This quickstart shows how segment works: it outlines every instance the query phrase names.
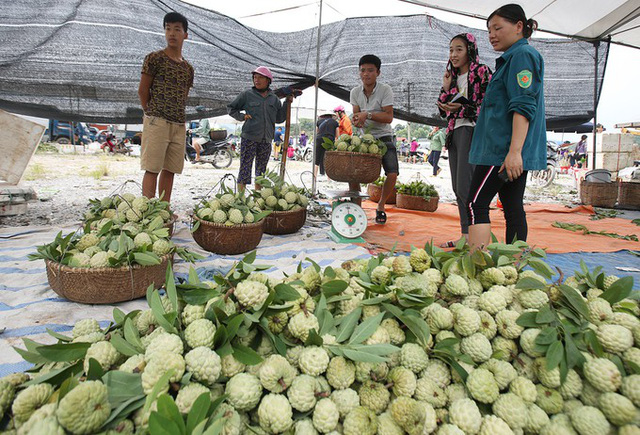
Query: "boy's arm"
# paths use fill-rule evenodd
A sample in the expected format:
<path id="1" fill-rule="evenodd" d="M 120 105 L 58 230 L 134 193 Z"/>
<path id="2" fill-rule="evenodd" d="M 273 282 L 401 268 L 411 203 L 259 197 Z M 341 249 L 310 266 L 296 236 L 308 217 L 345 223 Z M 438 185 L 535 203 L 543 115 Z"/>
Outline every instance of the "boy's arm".
<path id="1" fill-rule="evenodd" d="M 138 92 L 139 97 L 142 108 L 146 114 L 147 110 L 150 98 L 150 89 L 153 82 L 154 77 L 148 74 L 142 73 L 140 82 Z"/>

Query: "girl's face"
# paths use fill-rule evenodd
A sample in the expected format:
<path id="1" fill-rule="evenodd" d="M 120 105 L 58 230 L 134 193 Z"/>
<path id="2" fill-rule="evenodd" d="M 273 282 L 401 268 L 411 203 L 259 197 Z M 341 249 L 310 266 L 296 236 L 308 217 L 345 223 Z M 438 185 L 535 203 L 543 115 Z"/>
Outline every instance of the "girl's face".
<path id="1" fill-rule="evenodd" d="M 523 22 L 518 20 L 518 23 L 514 24 L 500 16 L 495 15 L 490 19 L 488 24 L 489 40 L 495 51 L 504 52 L 509 48 L 523 36 Z"/>
<path id="2" fill-rule="evenodd" d="M 450 60 L 454 68 L 459 68 L 463 67 L 469 63 L 468 52 L 468 47 L 466 41 L 459 38 L 456 38 L 451 41 L 450 46 Z"/>

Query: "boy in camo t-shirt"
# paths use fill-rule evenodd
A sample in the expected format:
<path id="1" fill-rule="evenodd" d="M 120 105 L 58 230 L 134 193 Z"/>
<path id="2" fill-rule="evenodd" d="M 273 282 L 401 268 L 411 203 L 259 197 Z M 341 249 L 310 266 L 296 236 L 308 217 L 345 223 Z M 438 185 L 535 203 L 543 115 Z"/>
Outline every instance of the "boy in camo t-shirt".
<path id="1" fill-rule="evenodd" d="M 182 172 L 184 164 L 185 140 L 185 111 L 189 90 L 193 85 L 194 69 L 182 56 L 183 41 L 188 37 L 188 23 L 186 18 L 178 13 L 172 12 L 166 14 L 163 21 L 167 46 L 162 50 L 150 53 L 145 58 L 141 73 L 141 79 L 138 92 L 144 113 L 141 155 L 141 169 L 145 171 L 142 186 L 144 195 L 150 198 L 155 197 L 157 188 L 159 196 L 170 203 L 174 174 Z"/>

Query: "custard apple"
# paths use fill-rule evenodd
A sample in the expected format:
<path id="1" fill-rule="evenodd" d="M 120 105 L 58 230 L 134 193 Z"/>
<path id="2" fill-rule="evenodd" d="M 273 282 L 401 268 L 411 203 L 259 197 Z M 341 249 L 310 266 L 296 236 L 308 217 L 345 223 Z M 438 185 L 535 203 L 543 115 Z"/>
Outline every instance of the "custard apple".
<path id="1" fill-rule="evenodd" d="M 311 346 L 305 348 L 300 354 L 298 364 L 301 371 L 306 374 L 314 376 L 318 376 L 326 371 L 330 362 L 328 353 L 324 348 L 316 346 Z"/>
<path id="2" fill-rule="evenodd" d="M 258 377 L 247 373 L 240 373 L 229 379 L 226 385 L 225 392 L 228 396 L 227 400 L 237 411 L 247 411 L 253 409 L 260 401 L 262 393 L 262 386 Z"/>
<path id="3" fill-rule="evenodd" d="M 604 414 L 597 408 L 590 406 L 583 406 L 585 407 L 578 408 L 572 411 L 570 415 L 571 421 L 575 429 L 582 435 L 600 435 L 609 433 L 611 427 Z"/>
<path id="4" fill-rule="evenodd" d="M 106 386 L 98 381 L 86 381 L 81 383 L 66 394 L 60 401 L 56 413 L 58 421 L 65 429 L 75 434 L 88 434 L 96 432 L 105 422 L 109 416 L 111 411 L 111 405 L 108 399 L 108 390 Z"/>
<path id="5" fill-rule="evenodd" d="M 452 403 L 449 408 L 449 418 L 451 422 L 468 434 L 476 434 L 480 429 L 482 422 L 482 418 L 479 410 L 475 402 L 470 399 L 461 399 Z"/>
<path id="6" fill-rule="evenodd" d="M 289 321 L 287 328 L 293 337 L 297 338 L 304 342 L 308 338 L 309 330 L 319 330 L 319 325 L 318 320 L 315 315 L 311 314 L 312 313 L 306 314 L 301 311 L 292 317 Z"/>
<path id="7" fill-rule="evenodd" d="M 493 413 L 498 417 L 502 419 L 514 430 L 522 429 L 526 425 L 527 419 L 527 406 L 523 400 L 518 396 L 512 393 L 507 393 L 499 396 L 492 406 Z"/>
<path id="8" fill-rule="evenodd" d="M 473 398 L 482 403 L 492 403 L 499 397 L 499 389 L 493 375 L 489 370 L 478 368 L 471 372 L 468 376 L 466 383 L 468 390 Z"/>
<path id="9" fill-rule="evenodd" d="M 343 431 L 344 435 L 375 435 L 378 428 L 378 420 L 376 414 L 371 410 L 363 406 L 358 406 L 348 413 L 343 422 Z"/>
<path id="10" fill-rule="evenodd" d="M 221 360 L 217 353 L 207 347 L 196 347 L 184 356 L 184 363 L 185 361 L 187 371 L 191 373 L 193 378 L 206 384 L 207 385 L 213 385 L 218 379 L 222 370 Z"/>
<path id="11" fill-rule="evenodd" d="M 243 223 L 244 219 L 244 217 L 242 211 L 238 209 L 231 209 L 228 214 L 228 218 L 235 224 L 239 224 Z"/>
<path id="12" fill-rule="evenodd" d="M 225 211 L 221 209 L 219 209 L 214 211 L 213 216 L 213 222 L 217 224 L 222 224 L 226 222 L 227 220 L 227 215 Z"/>
<path id="13" fill-rule="evenodd" d="M 339 390 L 348 388 L 355 380 L 355 374 L 356 370 L 353 363 L 340 356 L 336 356 L 330 360 L 326 373 L 326 377 L 328 382 L 334 389 Z"/>
<path id="14" fill-rule="evenodd" d="M 318 401 L 315 407 L 312 420 L 315 428 L 321 433 L 328 433 L 335 429 L 338 424 L 340 415 L 336 405 L 330 398 L 325 398 Z"/>
<path id="15" fill-rule="evenodd" d="M 453 295 L 460 296 L 467 296 L 471 294 L 467 280 L 463 276 L 453 274 L 448 276 L 444 284 L 448 292 Z"/>
<path id="16" fill-rule="evenodd" d="M 479 333 L 475 333 L 466 337 L 461 340 L 460 347 L 461 352 L 470 356 L 474 362 L 484 362 L 491 358 L 493 351 L 490 341 L 483 335 Z"/>
<path id="17" fill-rule="evenodd" d="M 190 323 L 184 330 L 184 338 L 188 346 L 193 349 L 197 347 L 212 347 L 216 330 L 214 323 L 207 319 L 199 319 Z"/>
<path id="18" fill-rule="evenodd" d="M 634 343 L 633 335 L 629 329 L 619 325 L 603 324 L 598 327 L 596 333 L 598 340 L 606 351 L 614 353 L 621 353 L 632 347 Z"/>
<path id="19" fill-rule="evenodd" d="M 116 363 L 120 356 L 119 352 L 115 348 L 109 341 L 100 341 L 99 342 L 93 343 L 87 350 L 85 357 L 83 366 L 85 373 L 88 373 L 90 359 L 94 359 L 99 363 L 103 370 L 107 371 L 110 367 Z"/>
<path id="20" fill-rule="evenodd" d="M 195 401 L 203 394 L 210 394 L 210 390 L 203 385 L 198 383 L 193 382 L 182 387 L 179 391 L 177 396 L 175 402 L 180 412 L 187 415 L 190 411 Z"/>
<path id="21" fill-rule="evenodd" d="M 370 381 L 365 381 L 360 388 L 359 392 L 361 405 L 365 406 L 372 410 L 377 414 L 382 413 L 387 407 L 390 401 L 391 395 L 386 386 L 381 383 Z"/>
<path id="22" fill-rule="evenodd" d="M 178 355 L 168 351 L 157 351 L 147 363 L 141 376 L 142 386 L 145 394 L 149 394 L 153 389 L 163 375 L 173 368 L 173 375 L 169 378 L 169 382 L 178 382 L 182 377 L 185 371 L 185 361 L 182 355 Z M 164 392 L 168 391 L 168 385 L 164 385 L 161 391 Z"/>
<path id="23" fill-rule="evenodd" d="M 72 330 L 72 336 L 74 339 L 84 335 L 88 335 L 97 332 L 101 332 L 100 326 L 97 320 L 93 319 L 83 319 L 77 322 L 76 322 Z"/>
<path id="24" fill-rule="evenodd" d="M 262 399 L 258 408 L 258 415 L 260 427 L 269 433 L 275 434 L 283 432 L 290 428 L 293 424 L 292 418 L 293 414 L 291 406 L 289 402 L 284 395 L 271 393 L 267 395 Z"/>
<path id="25" fill-rule="evenodd" d="M 280 393 L 284 391 L 289 387 L 296 376 L 296 371 L 284 357 L 280 355 L 271 355 L 260 365 L 259 374 L 260 381 L 263 387 L 273 393 Z"/>
<path id="26" fill-rule="evenodd" d="M 422 273 L 429 268 L 431 264 L 431 260 L 427 253 L 424 249 L 420 248 L 416 248 L 411 251 L 409 258 L 410 263 L 414 271 Z"/>
<path id="27" fill-rule="evenodd" d="M 622 382 L 621 374 L 615 364 L 609 360 L 604 358 L 593 358 L 585 363 L 583 366 L 583 373 L 586 379 L 597 389 L 602 392 L 615 392 L 620 386 Z"/>
<path id="28" fill-rule="evenodd" d="M 259 308 L 269 295 L 269 288 L 264 284 L 259 282 L 246 280 L 237 284 L 234 294 L 240 304 L 246 307 L 253 308 Z"/>

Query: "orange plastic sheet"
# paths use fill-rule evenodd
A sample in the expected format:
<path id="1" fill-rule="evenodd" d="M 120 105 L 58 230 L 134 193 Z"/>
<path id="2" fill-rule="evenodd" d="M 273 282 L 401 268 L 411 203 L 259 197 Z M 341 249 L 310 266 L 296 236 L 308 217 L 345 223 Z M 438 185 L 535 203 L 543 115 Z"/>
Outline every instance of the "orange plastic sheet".
<path id="1" fill-rule="evenodd" d="M 533 203 L 525 206 L 528 225 L 528 241 L 530 245 L 547 249 L 547 253 L 588 252 L 613 252 L 621 250 L 640 250 L 640 242 L 617 239 L 601 235 L 585 235 L 581 232 L 575 232 L 553 227 L 555 221 L 585 225 L 590 231 L 606 231 L 624 235 L 638 234 L 640 228 L 628 220 L 620 218 L 607 218 L 599 220 L 589 220 L 594 213 L 592 206 L 579 206 L 571 208 L 556 204 Z M 387 251 L 396 246 L 396 250 L 409 252 L 412 246 L 421 247 L 432 239 L 436 246 L 449 240 L 457 240 L 460 236 L 458 210 L 455 204 L 441 203 L 435 213 L 425 212 L 402 209 L 387 205 L 386 211 L 388 218 L 385 226 L 374 223 L 376 204 L 370 201 L 363 201 L 363 205 L 368 217 L 368 226 L 363 236 L 367 243 L 363 245 L 372 252 Z M 492 209 L 490 213 L 493 233 L 503 242 L 505 235 L 505 223 L 503 212 L 498 209 Z"/>

